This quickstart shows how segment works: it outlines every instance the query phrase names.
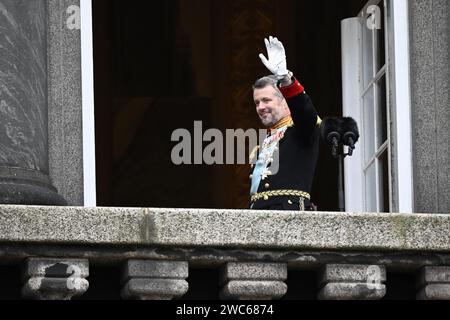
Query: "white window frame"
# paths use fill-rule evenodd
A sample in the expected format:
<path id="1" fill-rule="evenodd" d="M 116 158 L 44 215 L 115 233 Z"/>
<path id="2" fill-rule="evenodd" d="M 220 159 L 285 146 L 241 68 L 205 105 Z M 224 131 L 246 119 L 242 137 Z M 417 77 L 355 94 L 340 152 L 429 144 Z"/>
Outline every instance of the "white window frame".
<path id="1" fill-rule="evenodd" d="M 389 77 L 390 69 L 390 58 L 387 54 L 388 49 L 385 44 L 385 52 L 381 53 L 386 58 L 383 66 L 378 66 L 376 61 L 379 61 L 379 46 L 377 29 L 369 30 L 367 24 L 368 8 L 372 5 L 379 7 L 383 6 L 385 17 L 383 17 L 384 24 L 381 28 L 386 45 L 390 38 L 387 29 L 389 23 L 384 0 L 370 0 L 360 13 L 363 30 L 369 33 L 372 45 L 370 50 L 371 62 L 371 73 L 367 80 L 365 70 L 360 69 L 362 81 L 360 95 L 362 114 L 360 125 L 362 131 L 367 133 L 365 118 L 365 112 L 372 106 L 373 116 L 371 120 L 374 132 L 373 136 L 363 135 L 360 143 L 363 150 L 363 160 L 362 165 L 363 175 L 363 201 L 365 210 L 380 212 L 383 205 L 382 196 L 382 173 L 379 162 L 381 154 L 386 153 L 388 166 L 388 177 L 392 177 L 391 164 L 391 138 L 390 131 L 386 127 L 387 135 L 386 140 L 382 142 L 378 141 L 381 135 L 379 129 L 380 119 L 378 118 L 380 111 L 380 97 L 378 83 L 384 77 L 385 79 L 386 103 L 386 124 L 390 122 L 390 117 L 391 103 L 388 92 L 389 92 L 391 85 Z M 375 208 L 369 209 L 367 194 L 367 185 L 364 181 L 368 177 L 370 167 L 375 171 L 375 177 L 374 194 Z M 388 208 L 384 208 L 383 211 L 390 211 L 392 206 L 392 188 L 391 179 L 388 179 Z M 373 150 L 369 151 L 365 144 L 368 137 L 373 142 Z M 373 100 L 369 102 L 370 107 L 365 106 L 364 102 L 366 97 L 370 97 L 370 92 L 372 92 Z M 360 46 L 360 61 L 364 62 L 364 47 Z M 364 35 L 362 35 L 362 43 L 364 43 Z"/>
<path id="2" fill-rule="evenodd" d="M 385 49 L 389 51 L 389 57 L 386 61 L 387 72 L 386 76 L 387 90 L 386 94 L 389 100 L 390 110 L 387 116 L 388 125 L 392 120 L 392 127 L 388 129 L 388 142 L 391 138 L 391 149 L 388 155 L 389 167 L 390 210 L 406 213 L 413 213 L 413 204 L 411 134 L 411 106 L 409 74 L 409 46 L 408 7 L 407 0 L 387 0 L 386 12 L 389 19 L 385 19 L 385 32 L 389 34 L 385 42 Z M 359 17 L 342 20 L 342 63 L 343 95 L 343 115 L 354 117 L 358 124 L 362 124 L 362 106 L 360 95 L 362 90 L 361 67 L 361 45 L 362 41 L 361 26 Z M 345 199 L 346 211 L 365 212 L 364 198 L 365 198 L 363 166 L 363 150 L 358 150 L 365 147 L 360 140 L 352 157 L 347 157 L 344 162 Z M 377 0 L 370 0 L 361 12 L 366 12 L 367 7 L 378 2 Z M 396 199 L 391 199 L 393 194 Z M 391 180 L 397 183 L 391 184 Z M 390 155 L 394 155 L 393 160 Z"/>
<path id="3" fill-rule="evenodd" d="M 394 135 L 396 142 L 395 146 L 396 164 L 395 170 L 397 178 L 397 192 L 398 198 L 397 211 L 404 213 L 411 213 L 414 211 L 413 200 L 413 170 L 412 147 L 412 129 L 411 106 L 410 73 L 409 23 L 408 14 L 408 0 L 389 0 L 389 4 L 392 11 L 393 19 L 393 67 L 394 73 L 393 86 L 395 89 L 392 95 L 393 104 L 395 107 L 395 123 L 393 135 Z"/>
<path id="4" fill-rule="evenodd" d="M 93 48 L 92 25 L 92 4 L 91 0 L 80 0 L 81 40 L 82 100 L 82 125 L 83 147 L 83 173 L 84 195 L 84 207 L 96 207 L 96 180 L 95 157 L 95 138 L 94 105 L 94 91 L 93 68 Z"/>
<path id="5" fill-rule="evenodd" d="M 360 99 L 361 86 L 360 77 L 360 42 L 362 38 L 360 26 L 360 19 L 357 17 L 342 20 L 341 25 L 342 42 L 341 46 L 342 54 L 342 77 L 343 89 L 342 93 L 343 99 L 343 116 L 352 116 L 359 124 L 362 117 Z M 364 211 L 363 195 L 363 170 L 362 172 L 363 153 L 360 147 L 360 142 L 358 142 L 352 156 L 345 158 L 344 163 L 345 205 L 345 211 L 360 212 Z"/>

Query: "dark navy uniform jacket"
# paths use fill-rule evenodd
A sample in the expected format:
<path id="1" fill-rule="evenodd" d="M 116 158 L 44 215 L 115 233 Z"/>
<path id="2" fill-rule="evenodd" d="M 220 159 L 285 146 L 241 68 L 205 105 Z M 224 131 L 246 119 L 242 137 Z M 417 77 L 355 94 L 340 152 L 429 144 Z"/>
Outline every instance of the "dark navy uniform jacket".
<path id="1" fill-rule="evenodd" d="M 278 156 L 279 162 L 277 174 L 269 175 L 260 181 L 257 193 L 274 193 L 278 190 L 295 190 L 310 193 L 319 151 L 320 119 L 309 96 L 305 92 L 303 86 L 295 79 L 294 83 L 286 87 L 279 87 L 288 104 L 293 122 L 294 123 L 285 130 L 283 138 L 279 141 L 278 149 L 274 152 L 279 152 Z M 290 210 L 308 210 L 310 203 L 307 197 L 291 196 L 271 196 L 251 201 L 250 206 L 253 209 Z M 301 203 L 303 199 L 305 203 Z"/>

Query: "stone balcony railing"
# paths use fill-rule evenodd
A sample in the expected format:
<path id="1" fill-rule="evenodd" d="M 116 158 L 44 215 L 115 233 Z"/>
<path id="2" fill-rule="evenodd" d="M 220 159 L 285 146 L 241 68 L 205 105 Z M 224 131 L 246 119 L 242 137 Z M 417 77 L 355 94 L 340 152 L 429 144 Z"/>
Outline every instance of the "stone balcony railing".
<path id="1" fill-rule="evenodd" d="M 434 214 L 398 214 L 260 211 L 200 209 L 100 208 L 16 206 L 0 206 L 0 265 L 21 268 L 21 297 L 36 299 L 68 299 L 85 294 L 93 284 L 89 278 L 90 267 L 105 265 L 120 266 L 122 273 L 117 285 L 123 299 L 165 299 L 182 298 L 190 291 L 189 272 L 197 268 L 218 270 L 217 286 L 220 299 L 278 299 L 297 286 L 289 286 L 290 275 L 297 271 L 312 270 L 317 276 L 312 294 L 318 299 L 382 299 L 388 290 L 390 273 L 394 271 L 413 275 L 414 296 L 419 299 L 450 299 L 450 215 Z"/>

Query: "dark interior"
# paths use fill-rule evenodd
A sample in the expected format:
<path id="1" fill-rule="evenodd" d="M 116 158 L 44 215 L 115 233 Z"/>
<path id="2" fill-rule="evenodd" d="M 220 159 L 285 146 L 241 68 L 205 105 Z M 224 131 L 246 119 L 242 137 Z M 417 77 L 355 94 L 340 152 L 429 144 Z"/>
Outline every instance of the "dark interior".
<path id="1" fill-rule="evenodd" d="M 341 72 L 340 20 L 356 16 L 365 4 L 365 0 L 308 0 L 256 1 L 171 0 L 156 2 L 133 0 L 93 0 L 97 182 L 97 205 L 102 206 L 205 208 L 247 208 L 248 202 L 250 165 L 173 165 L 170 157 L 172 148 L 178 143 L 171 141 L 171 132 L 180 127 L 193 132 L 194 121 L 202 121 L 203 128 L 232 129 L 262 128 L 253 106 L 251 86 L 256 79 L 268 73 L 259 60 L 258 53 L 265 52 L 263 38 L 273 34 L 283 41 L 287 52 L 288 66 L 300 80 L 313 100 L 321 117 L 342 115 Z M 321 211 L 338 211 L 337 178 L 337 163 L 331 156 L 327 145 L 322 143 L 311 198 Z"/>

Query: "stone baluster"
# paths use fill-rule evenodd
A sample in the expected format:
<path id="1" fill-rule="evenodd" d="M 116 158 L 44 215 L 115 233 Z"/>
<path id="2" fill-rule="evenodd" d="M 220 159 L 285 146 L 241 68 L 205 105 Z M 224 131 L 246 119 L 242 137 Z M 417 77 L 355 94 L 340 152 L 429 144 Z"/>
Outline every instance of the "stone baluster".
<path id="1" fill-rule="evenodd" d="M 25 263 L 24 270 L 22 275 L 24 282 L 22 289 L 22 295 L 25 299 L 48 300 L 69 300 L 75 297 L 80 296 L 86 292 L 89 286 L 89 282 L 85 278 L 89 276 L 89 262 L 85 259 L 62 259 L 48 258 L 28 258 Z"/>
<path id="2" fill-rule="evenodd" d="M 323 267 L 320 275 L 319 284 L 320 290 L 318 298 L 322 300 L 377 300 L 383 298 L 386 293 L 386 286 L 383 284 L 386 280 L 386 271 L 384 266 L 376 265 L 332 264 L 328 264 Z"/>
<path id="3" fill-rule="evenodd" d="M 450 300 L 450 267 L 446 266 L 424 266 L 419 272 L 417 283 L 418 290 L 417 297 L 418 300 Z"/>
<path id="4" fill-rule="evenodd" d="M 284 282 L 287 278 L 287 265 L 284 263 L 271 263 L 249 262 L 230 262 L 223 266 L 220 284 L 223 285 L 220 295 L 221 299 L 252 300 L 263 300 L 278 299 L 285 295 L 287 291 L 287 286 Z"/>
<path id="5" fill-rule="evenodd" d="M 123 299 L 156 300 L 168 300 L 181 297 L 188 292 L 188 282 L 185 280 L 188 276 L 188 262 L 180 261 L 167 261 L 145 260 L 128 260 L 125 265 L 122 280 L 123 287 L 121 293 Z"/>

